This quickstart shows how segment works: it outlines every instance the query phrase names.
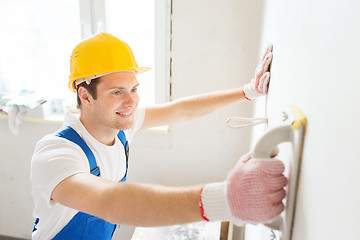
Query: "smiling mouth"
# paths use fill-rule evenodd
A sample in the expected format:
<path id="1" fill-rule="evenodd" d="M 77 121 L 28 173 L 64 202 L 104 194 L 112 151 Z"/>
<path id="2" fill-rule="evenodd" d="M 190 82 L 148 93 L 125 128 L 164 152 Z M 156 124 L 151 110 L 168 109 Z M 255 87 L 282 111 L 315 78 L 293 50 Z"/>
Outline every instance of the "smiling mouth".
<path id="1" fill-rule="evenodd" d="M 116 112 L 117 115 L 124 117 L 129 117 L 133 114 L 132 113 L 131 111 L 127 112 Z"/>

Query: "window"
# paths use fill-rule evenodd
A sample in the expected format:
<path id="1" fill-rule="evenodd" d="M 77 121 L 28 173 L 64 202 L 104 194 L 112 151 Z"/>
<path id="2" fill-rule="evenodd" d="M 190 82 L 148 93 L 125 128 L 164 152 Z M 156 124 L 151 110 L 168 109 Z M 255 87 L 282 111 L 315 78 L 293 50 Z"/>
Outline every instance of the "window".
<path id="1" fill-rule="evenodd" d="M 137 75 L 140 84 L 139 93 L 141 97 L 141 103 L 146 104 L 157 102 L 169 101 L 170 83 L 170 28 L 171 0 L 105 0 L 105 14 L 106 24 L 101 23 L 103 18 L 100 14 L 96 14 L 96 22 L 98 26 L 102 26 L 109 32 L 128 43 L 132 49 L 139 66 L 151 67 L 152 71 Z M 101 8 L 99 5 L 94 7 Z"/>
<path id="2" fill-rule="evenodd" d="M 0 39 L 0 91 L 8 89 L 15 92 L 25 89 L 35 90 L 44 97 L 51 98 L 71 99 L 75 101 L 74 96 L 67 88 L 69 72 L 69 61 L 72 50 L 82 39 L 99 32 L 106 31 L 127 42 L 133 51 L 139 66 L 152 67 L 151 71 L 137 75 L 141 85 L 139 93 L 144 104 L 167 101 L 169 96 L 170 48 L 170 8 L 171 0 L 81 0 L 77 1 L 71 0 L 52 1 L 44 0 L 1 0 L 0 5 L 1 12 Z"/>
<path id="3" fill-rule="evenodd" d="M 112 33 L 129 44 L 133 51 L 136 59 L 139 66 L 150 67 L 153 69 L 152 70 L 142 74 L 136 75 L 140 83 L 139 91 L 140 97 L 142 103 L 154 102 L 155 93 L 154 92 L 154 64 L 155 60 L 154 55 L 154 39 L 155 41 L 154 16 L 154 0 L 134 0 L 130 1 L 122 0 L 107 0 L 106 5 L 106 28 L 108 32 Z M 126 12 L 122 10 L 127 9 Z"/>
<path id="4" fill-rule="evenodd" d="M 3 82 L 4 90 L 11 90 L 15 93 L 21 89 L 34 89 L 46 97 L 63 97 L 72 93 L 67 90 L 66 83 L 68 79 L 69 65 L 69 60 L 72 49 L 81 38 L 79 15 L 79 6 L 77 2 L 72 0 L 53 1 L 43 0 L 2 0 L 0 3 L 1 14 L 0 15 L 0 53 L 0 75 Z"/>

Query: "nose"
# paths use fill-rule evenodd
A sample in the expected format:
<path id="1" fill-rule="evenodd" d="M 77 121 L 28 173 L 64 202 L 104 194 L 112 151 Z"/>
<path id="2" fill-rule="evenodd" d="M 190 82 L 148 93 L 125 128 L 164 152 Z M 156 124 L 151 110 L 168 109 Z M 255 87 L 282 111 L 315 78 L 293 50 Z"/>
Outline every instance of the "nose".
<path id="1" fill-rule="evenodd" d="M 123 102 L 123 106 L 128 108 L 132 107 L 136 105 L 138 101 L 138 95 L 136 94 L 127 93 L 125 97 Z"/>

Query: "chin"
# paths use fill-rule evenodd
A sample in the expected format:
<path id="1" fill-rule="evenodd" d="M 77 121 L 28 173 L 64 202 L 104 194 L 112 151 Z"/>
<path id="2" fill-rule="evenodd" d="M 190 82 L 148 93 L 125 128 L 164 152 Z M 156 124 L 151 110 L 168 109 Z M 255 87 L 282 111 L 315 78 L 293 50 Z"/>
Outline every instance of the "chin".
<path id="1" fill-rule="evenodd" d="M 116 129 L 123 130 L 127 130 L 133 127 L 134 126 L 134 122 L 132 120 L 131 122 L 122 124 L 118 124 L 116 127 Z"/>

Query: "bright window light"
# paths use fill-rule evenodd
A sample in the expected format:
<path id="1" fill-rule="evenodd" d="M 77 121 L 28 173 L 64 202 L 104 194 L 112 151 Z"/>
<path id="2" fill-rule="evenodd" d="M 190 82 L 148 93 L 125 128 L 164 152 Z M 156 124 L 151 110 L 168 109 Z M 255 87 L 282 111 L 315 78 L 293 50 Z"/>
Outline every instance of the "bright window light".
<path id="1" fill-rule="evenodd" d="M 136 61 L 140 67 L 150 67 L 153 69 L 145 73 L 136 75 L 140 83 L 139 92 L 141 100 L 141 104 L 146 105 L 151 104 L 155 102 L 155 85 L 154 81 L 155 75 L 155 30 L 154 26 L 155 18 L 155 5 L 154 0 L 107 0 L 105 5 L 106 25 L 106 30 L 120 39 L 128 43 L 134 53 Z"/>
<path id="2" fill-rule="evenodd" d="M 0 37 L 0 75 L 3 81 L 3 86 L 8 86 L 9 90 L 15 93 L 23 89 L 35 90 L 44 97 L 55 98 L 65 98 L 72 96 L 71 92 L 67 89 L 67 85 L 69 73 L 69 61 L 72 49 L 81 39 L 81 35 L 79 9 L 79 5 L 78 1 L 70 0 L 52 1 L 44 0 L 1 0 L 0 3 Z"/>
<path id="3" fill-rule="evenodd" d="M 99 32 L 105 31 L 110 33 L 129 44 L 140 67 L 152 67 L 150 71 L 137 75 L 140 84 L 139 93 L 141 100 L 140 104 L 145 105 L 162 102 L 169 100 L 170 92 L 170 15 L 171 0 L 165 0 L 68 0 L 54 1 L 42 0 L 0 0 L 0 7 L 0 66 L 0 95 L 4 93 L 17 93 L 24 89 L 35 91 L 42 97 L 49 100 L 56 99 L 62 99 L 75 103 L 77 98 L 67 87 L 70 69 L 69 63 L 72 50 L 81 40 Z"/>

